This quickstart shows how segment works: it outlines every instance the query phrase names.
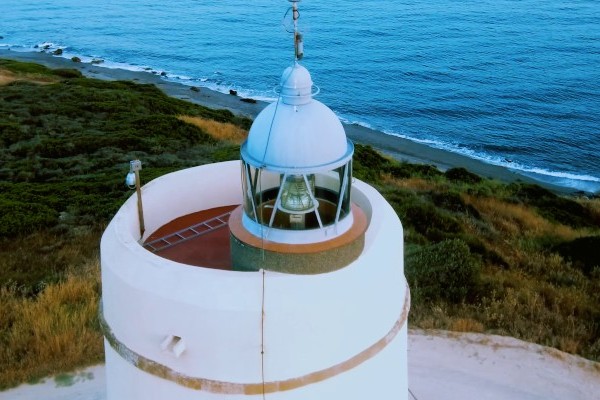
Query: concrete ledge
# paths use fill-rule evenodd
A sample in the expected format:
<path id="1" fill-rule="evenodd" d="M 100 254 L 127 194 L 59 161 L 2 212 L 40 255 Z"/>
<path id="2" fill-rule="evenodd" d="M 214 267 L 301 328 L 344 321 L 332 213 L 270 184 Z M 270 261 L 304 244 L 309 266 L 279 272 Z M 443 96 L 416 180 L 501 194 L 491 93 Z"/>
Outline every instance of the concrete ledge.
<path id="1" fill-rule="evenodd" d="M 239 271 L 256 271 L 260 269 L 293 274 L 317 274 L 331 272 L 343 268 L 359 257 L 364 247 L 364 238 L 368 223 L 365 215 L 358 206 L 353 205 L 354 223 L 351 229 L 344 234 L 329 241 L 310 244 L 290 245 L 264 240 L 251 234 L 243 227 L 241 219 L 242 208 L 240 207 L 233 212 L 229 221 L 232 264 L 233 269 Z"/>

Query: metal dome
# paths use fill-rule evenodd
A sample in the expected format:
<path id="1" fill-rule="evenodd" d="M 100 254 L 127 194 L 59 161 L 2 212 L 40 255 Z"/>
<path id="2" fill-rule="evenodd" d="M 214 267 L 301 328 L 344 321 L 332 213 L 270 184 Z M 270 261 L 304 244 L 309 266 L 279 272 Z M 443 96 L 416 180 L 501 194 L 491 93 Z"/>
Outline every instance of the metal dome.
<path id="1" fill-rule="evenodd" d="M 287 104 L 296 105 L 305 104 L 310 102 L 312 98 L 312 89 L 313 83 L 309 71 L 304 67 L 297 63 L 285 69 L 280 80 L 280 95 L 283 103 Z"/>
<path id="2" fill-rule="evenodd" d="M 343 126 L 333 111 L 320 102 L 312 98 L 312 80 L 307 69 L 296 63 L 292 67 L 288 67 L 282 75 L 280 98 L 277 102 L 269 105 L 257 116 L 250 130 L 248 138 L 241 148 L 242 158 L 253 165 L 281 171 L 331 169 L 346 163 L 353 153 L 353 144 L 347 140 Z"/>
<path id="3" fill-rule="evenodd" d="M 248 138 L 242 147 L 242 157 L 253 165 L 282 170 L 318 168 L 328 166 L 329 170 L 333 164 L 341 164 L 352 155 L 353 147 L 346 137 L 344 129 L 336 115 L 325 105 L 313 99 L 309 103 L 298 106 L 281 103 L 274 103 L 265 108 L 256 118 L 250 130 Z"/>

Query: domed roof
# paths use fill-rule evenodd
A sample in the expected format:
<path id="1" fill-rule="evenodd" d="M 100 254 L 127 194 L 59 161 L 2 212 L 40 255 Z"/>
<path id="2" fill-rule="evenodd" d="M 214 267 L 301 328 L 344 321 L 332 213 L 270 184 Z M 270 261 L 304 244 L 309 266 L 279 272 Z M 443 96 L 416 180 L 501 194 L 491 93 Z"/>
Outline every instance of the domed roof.
<path id="1" fill-rule="evenodd" d="M 266 107 L 256 118 L 250 130 L 247 141 L 242 145 L 241 153 L 244 160 L 254 165 L 283 171 L 300 170 L 332 169 L 346 163 L 353 153 L 353 145 L 347 139 L 343 126 L 333 111 L 320 102 L 312 98 L 312 80 L 307 69 L 296 63 L 284 71 L 280 82 L 281 86 L 280 99 Z"/>
<path id="2" fill-rule="evenodd" d="M 352 155 L 353 147 L 346 137 L 344 129 L 336 115 L 325 105 L 312 99 L 309 103 L 298 106 L 289 105 L 281 102 L 270 104 L 256 118 L 250 130 L 248 138 L 242 147 L 242 158 L 252 164 L 285 170 L 292 169 L 308 169 L 335 164 L 343 164 L 346 159 Z"/>
<path id="3" fill-rule="evenodd" d="M 281 91 L 280 94 L 283 103 L 296 105 L 305 104 L 311 101 L 312 97 L 312 89 L 313 83 L 309 71 L 304 67 L 297 63 L 285 69 L 281 77 L 280 82 Z"/>

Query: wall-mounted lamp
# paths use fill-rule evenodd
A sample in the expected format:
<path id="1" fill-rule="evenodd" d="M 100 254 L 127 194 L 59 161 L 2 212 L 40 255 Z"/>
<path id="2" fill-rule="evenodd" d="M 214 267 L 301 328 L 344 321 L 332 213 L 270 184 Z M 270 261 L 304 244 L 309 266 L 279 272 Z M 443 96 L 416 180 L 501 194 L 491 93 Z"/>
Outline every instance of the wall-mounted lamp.
<path id="1" fill-rule="evenodd" d="M 137 199 L 138 213 L 140 229 L 140 239 L 143 237 L 145 230 L 141 192 L 141 188 L 139 171 L 142 169 L 142 164 L 140 160 L 131 160 L 130 163 L 130 170 L 125 179 L 125 184 L 131 189 L 136 189 L 137 195 Z"/>

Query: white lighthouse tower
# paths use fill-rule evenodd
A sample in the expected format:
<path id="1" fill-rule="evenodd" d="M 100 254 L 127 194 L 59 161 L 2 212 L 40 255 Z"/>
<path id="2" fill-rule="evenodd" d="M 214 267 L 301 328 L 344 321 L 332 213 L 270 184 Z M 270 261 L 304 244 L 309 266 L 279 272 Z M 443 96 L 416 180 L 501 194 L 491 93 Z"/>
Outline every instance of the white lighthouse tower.
<path id="1" fill-rule="evenodd" d="M 255 119 L 246 142 L 241 146 L 241 160 L 196 167 L 168 174 L 142 187 L 146 233 L 141 238 L 137 199 L 131 197 L 120 209 L 103 234 L 101 246 L 102 284 L 103 299 L 100 319 L 105 335 L 107 400 L 187 399 L 407 399 L 407 324 L 410 294 L 403 273 L 403 229 L 393 209 L 375 189 L 352 177 L 353 144 L 348 141 L 340 121 L 330 109 L 313 98 L 313 84 L 309 72 L 298 63 L 302 52 L 300 36 L 295 28 L 296 60 L 282 75 L 278 101 L 266 107 Z M 295 26 L 297 18 L 297 1 L 292 1 Z"/>

